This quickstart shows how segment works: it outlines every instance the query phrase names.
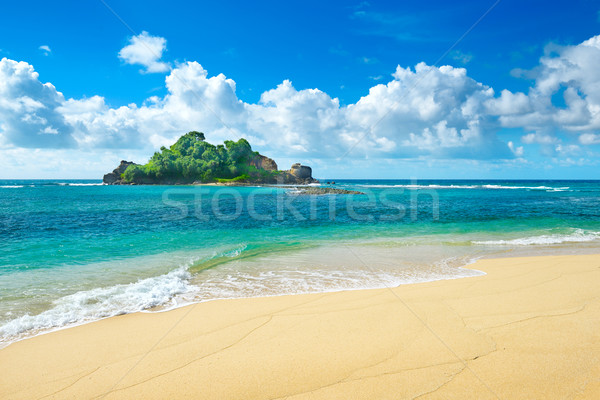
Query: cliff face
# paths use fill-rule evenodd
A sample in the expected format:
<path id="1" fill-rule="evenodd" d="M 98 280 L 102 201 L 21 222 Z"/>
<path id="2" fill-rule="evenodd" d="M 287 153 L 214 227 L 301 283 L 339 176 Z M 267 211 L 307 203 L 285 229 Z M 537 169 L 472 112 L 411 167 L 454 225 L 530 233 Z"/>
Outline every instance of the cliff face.
<path id="1" fill-rule="evenodd" d="M 122 179 L 121 176 L 130 165 L 136 165 L 135 163 L 122 160 L 119 166 L 110 173 L 104 175 L 103 179 L 103 183 L 108 184 L 121 184 Z"/>
<path id="2" fill-rule="evenodd" d="M 268 171 L 277 171 L 278 169 L 276 162 L 272 159 L 268 157 L 262 155 L 258 155 L 258 157 L 254 159 L 250 162 L 250 164 L 259 169 L 265 170 Z"/>

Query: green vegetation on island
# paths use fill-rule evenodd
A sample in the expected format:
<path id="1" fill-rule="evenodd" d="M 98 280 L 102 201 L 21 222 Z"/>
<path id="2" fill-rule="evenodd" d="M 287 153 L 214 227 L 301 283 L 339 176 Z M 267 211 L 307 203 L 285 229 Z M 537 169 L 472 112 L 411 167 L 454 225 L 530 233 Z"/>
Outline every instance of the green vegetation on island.
<path id="1" fill-rule="evenodd" d="M 202 132 L 192 131 L 179 138 L 177 142 L 168 148 L 163 147 L 151 157 L 148 163 L 141 165 L 126 161 L 122 161 L 120 166 L 111 173 L 104 175 L 104 182 L 110 184 L 176 184 L 209 183 L 239 184 L 248 183 L 308 183 L 313 182 L 310 167 L 293 164 L 291 171 L 279 171 L 275 162 L 271 159 L 253 151 L 248 141 L 242 138 L 237 141 L 226 140 L 222 145 L 214 145 L 205 141 L 205 136 Z"/>

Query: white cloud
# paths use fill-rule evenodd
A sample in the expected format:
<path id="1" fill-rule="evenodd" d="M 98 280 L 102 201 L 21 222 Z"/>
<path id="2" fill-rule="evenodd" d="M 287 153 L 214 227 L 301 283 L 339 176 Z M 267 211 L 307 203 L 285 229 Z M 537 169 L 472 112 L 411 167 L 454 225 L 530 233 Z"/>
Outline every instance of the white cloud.
<path id="1" fill-rule="evenodd" d="M 140 106 L 134 104 L 112 109 L 100 95 L 81 99 L 65 99 L 51 87 L 55 100 L 51 108 L 37 96 L 22 96 L 6 102 L 7 107 L 19 107 L 21 123 L 39 126 L 38 131 L 53 139 L 67 137 L 81 149 L 108 148 L 152 150 L 162 145 L 167 145 L 184 132 L 194 129 L 206 132 L 209 139 L 215 142 L 244 136 L 263 151 L 276 157 L 299 156 L 326 159 L 336 158 L 345 154 L 352 159 L 370 156 L 398 158 L 411 158 L 428 155 L 438 158 L 512 158 L 513 152 L 497 138 L 483 103 L 493 97 L 493 90 L 469 78 L 464 69 L 445 66 L 438 68 L 420 64 L 414 69 L 398 67 L 390 83 L 377 85 L 355 104 L 341 107 L 338 100 L 317 89 L 297 90 L 288 79 L 276 87 L 263 93 L 258 104 L 242 102 L 236 95 L 236 83 L 222 74 L 212 76 L 197 62 L 190 62 L 176 66 L 164 80 L 169 94 L 161 98 L 153 96 Z M 15 128 L 6 138 L 15 145 L 37 147 L 39 142 L 26 137 L 17 137 Z M 40 111 L 52 109 L 62 124 L 46 124 Z M 30 65 L 21 63 L 29 72 L 29 85 L 43 87 Z"/>
<path id="2" fill-rule="evenodd" d="M 261 137 L 265 143 L 269 142 L 273 149 L 285 149 L 293 154 L 314 155 L 321 157 L 330 157 L 336 148 L 341 151 L 339 140 L 345 124 L 343 113 L 338 100 L 317 89 L 296 90 L 290 81 L 286 80 L 275 88 L 263 93 L 258 104 L 245 106 L 249 114 L 248 129 L 256 136 Z"/>
<path id="3" fill-rule="evenodd" d="M 544 133 L 538 132 L 540 133 L 530 133 L 522 137 L 521 140 L 523 143 L 528 144 L 536 143 L 538 144 L 547 145 L 557 143 L 558 139 L 552 135 Z"/>
<path id="4" fill-rule="evenodd" d="M 39 45 L 39 50 L 41 50 L 44 54 L 44 55 L 48 56 L 52 51 L 48 45 L 41 45 L 40 47 Z"/>
<path id="5" fill-rule="evenodd" d="M 42 149 L 4 148 L 1 153 L 0 162 L 0 179 L 29 179 L 34 178 L 39 179 L 66 178 L 77 179 L 100 178 L 119 164 L 122 158 L 142 163 L 147 161 L 149 155 L 145 152 L 132 150 L 123 150 L 118 153 L 111 151 L 104 151 L 96 149 L 92 151 L 84 150 L 73 151 L 72 149 Z"/>
<path id="6" fill-rule="evenodd" d="M 513 142 L 509 140 L 508 145 L 509 149 L 511 150 L 516 157 L 522 157 L 524 153 L 524 149 L 523 146 L 515 146 Z"/>
<path id="7" fill-rule="evenodd" d="M 600 126 L 600 56 L 600 35 L 591 38 L 577 45 L 567 46 L 549 45 L 546 55 L 541 58 L 539 66 L 530 71 L 524 72 L 527 77 L 535 79 L 535 84 L 527 94 L 504 91 L 499 99 L 491 100 L 488 104 L 491 113 L 498 115 L 502 125 L 506 127 L 520 127 L 533 131 L 551 131 L 577 134 L 581 132 L 600 132 Z M 562 94 L 565 106 L 553 104 L 553 96 Z"/>
<path id="8" fill-rule="evenodd" d="M 151 36 L 148 32 L 144 31 L 142 33 L 129 39 L 129 44 L 121 49 L 119 53 L 119 58 L 128 64 L 136 64 L 144 66 L 147 73 L 165 72 L 170 69 L 169 65 L 161 60 L 163 53 L 166 49 L 166 39 L 158 36 Z"/>
<path id="9" fill-rule="evenodd" d="M 558 144 L 555 148 L 556 152 L 562 155 L 569 155 L 571 156 L 580 154 L 581 150 L 581 148 L 577 145 L 572 145 L 574 144 L 569 145 Z"/>
<path id="10" fill-rule="evenodd" d="M 72 135 L 73 128 L 65 120 L 64 115 L 59 111 L 65 100 L 63 96 L 51 83 L 41 83 L 38 78 L 38 74 L 29 63 L 15 61 L 4 58 L 0 62 L 0 135 L 3 141 L 18 147 L 35 148 L 49 148 L 72 147 L 76 145 Z"/>
<path id="11" fill-rule="evenodd" d="M 600 69 L 600 35 L 576 46 L 560 47 L 554 54 L 542 57 L 539 68 L 534 69 L 535 83 L 527 93 L 501 91 L 498 96 L 493 89 L 469 77 L 466 69 L 449 66 L 433 67 L 420 62 L 413 68 L 398 67 L 389 80 L 371 87 L 366 95 L 353 104 L 341 106 L 339 100 L 318 89 L 296 89 L 289 79 L 263 93 L 257 103 L 247 103 L 237 98 L 235 81 L 221 74 L 211 76 L 197 61 L 176 65 L 165 78 L 167 93 L 164 97 L 152 96 L 142 103 L 113 108 L 100 95 L 68 100 L 49 83 L 42 83 L 31 65 L 3 58 L 0 64 L 0 139 L 7 148 L 76 148 L 87 153 L 118 148 L 120 154 L 148 154 L 160 146 L 169 144 L 185 131 L 202 130 L 213 143 L 245 136 L 259 150 L 278 159 L 308 160 L 324 165 L 341 156 L 350 159 L 411 159 L 442 160 L 446 159 L 503 160 L 522 157 L 528 150 L 521 145 L 539 144 L 542 152 L 552 157 L 583 154 L 586 146 L 600 143 Z M 149 72 L 169 69 L 168 65 L 160 61 L 167 41 L 144 32 L 132 38 L 119 55 L 127 63 L 143 65 Z M 528 134 L 522 135 L 520 143 L 500 140 L 498 133 L 501 127 L 524 129 Z M 564 107 L 553 106 L 552 97 L 560 92 L 564 97 Z M 566 137 L 556 136 L 559 131 L 570 132 L 574 144 Z M 156 50 L 149 53 L 147 46 Z"/>
<path id="12" fill-rule="evenodd" d="M 389 155 L 396 157 L 406 157 L 429 154 L 439 158 L 508 158 L 512 157 L 506 144 L 500 142 L 496 136 L 489 117 L 485 112 L 484 102 L 495 94 L 492 89 L 468 77 L 465 69 L 448 66 L 432 67 L 420 62 L 414 69 L 398 67 L 393 75 L 394 79 L 385 85 L 381 84 L 371 88 L 368 95 L 362 98 L 355 104 L 347 106 L 346 118 L 350 128 L 358 133 L 372 131 L 357 147 L 366 152 L 371 152 L 370 146 L 374 148 L 373 137 L 384 137 L 396 143 L 395 152 Z"/>
<path id="13" fill-rule="evenodd" d="M 488 111 L 491 115 L 499 115 L 501 119 L 504 118 L 504 126 L 510 126 L 509 117 L 510 115 L 526 113 L 531 111 L 530 98 L 523 93 L 513 93 L 507 90 L 503 90 L 499 98 L 493 98 L 487 101 L 486 104 Z"/>
<path id="14" fill-rule="evenodd" d="M 457 61 L 463 65 L 467 64 L 473 59 L 473 55 L 469 53 L 464 53 L 458 50 L 454 50 L 449 54 L 451 58 Z"/>
<path id="15" fill-rule="evenodd" d="M 587 145 L 600 144 L 600 134 L 585 133 L 579 136 L 579 142 L 584 145 Z"/>

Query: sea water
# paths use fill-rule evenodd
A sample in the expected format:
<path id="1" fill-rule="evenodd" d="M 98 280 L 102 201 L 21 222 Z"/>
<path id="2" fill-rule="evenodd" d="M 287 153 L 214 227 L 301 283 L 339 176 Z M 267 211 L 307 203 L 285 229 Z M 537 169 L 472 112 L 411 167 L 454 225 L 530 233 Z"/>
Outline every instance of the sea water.
<path id="1" fill-rule="evenodd" d="M 333 194 L 317 196 L 302 195 L 298 187 L 122 186 L 107 186 L 98 181 L 66 180 L 0 180 L 0 346 L 28 336 L 125 313 L 162 310 L 186 304 L 217 299 L 388 287 L 410 283 L 474 276 L 483 273 L 465 267 L 480 257 L 556 254 L 597 253 L 600 249 L 600 181 L 474 181 L 338 180 L 330 187 L 361 191 L 364 195 Z"/>

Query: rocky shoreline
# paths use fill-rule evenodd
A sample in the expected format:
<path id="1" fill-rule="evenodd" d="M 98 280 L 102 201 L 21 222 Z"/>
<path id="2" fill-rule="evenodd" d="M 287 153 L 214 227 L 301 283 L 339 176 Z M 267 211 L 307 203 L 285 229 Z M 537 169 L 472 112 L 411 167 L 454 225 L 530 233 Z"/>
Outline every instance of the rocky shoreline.
<path id="1" fill-rule="evenodd" d="M 308 166 L 297 163 L 293 164 L 289 170 L 279 171 L 277 170 L 277 164 L 271 159 L 267 157 L 261 156 L 261 168 L 267 171 L 278 171 L 278 174 L 276 178 L 269 180 L 253 179 L 250 181 L 239 180 L 207 182 L 196 181 L 192 182 L 182 182 L 178 180 L 145 181 L 137 182 L 127 182 L 123 180 L 123 175 L 129 166 L 133 166 L 140 165 L 130 161 L 122 160 L 117 168 L 111 172 L 103 176 L 103 183 L 109 185 L 204 185 L 227 186 L 245 186 L 268 185 L 308 185 L 320 182 L 312 176 L 312 168 Z"/>
<path id="2" fill-rule="evenodd" d="M 161 147 L 160 151 L 156 151 L 147 163 L 143 165 L 128 161 L 122 160 L 117 168 L 103 176 L 103 183 L 110 185 L 129 185 L 133 184 L 154 185 L 165 185 L 211 183 L 219 183 L 227 185 L 266 184 L 279 184 L 304 185 L 319 182 L 312 175 L 311 167 L 298 163 L 292 164 L 289 170 L 279 170 L 276 162 L 272 159 L 252 150 L 250 143 L 243 137 L 236 141 L 225 140 L 223 144 L 214 145 L 206 141 L 204 133 L 196 131 L 191 131 L 181 136 L 170 148 Z"/>
<path id="3" fill-rule="evenodd" d="M 319 195 L 338 194 L 355 195 L 353 194 L 360 195 L 364 195 L 365 193 L 359 191 L 351 190 L 340 189 L 328 187 L 299 187 L 301 188 L 295 187 L 296 191 L 295 194 L 302 195 Z"/>

